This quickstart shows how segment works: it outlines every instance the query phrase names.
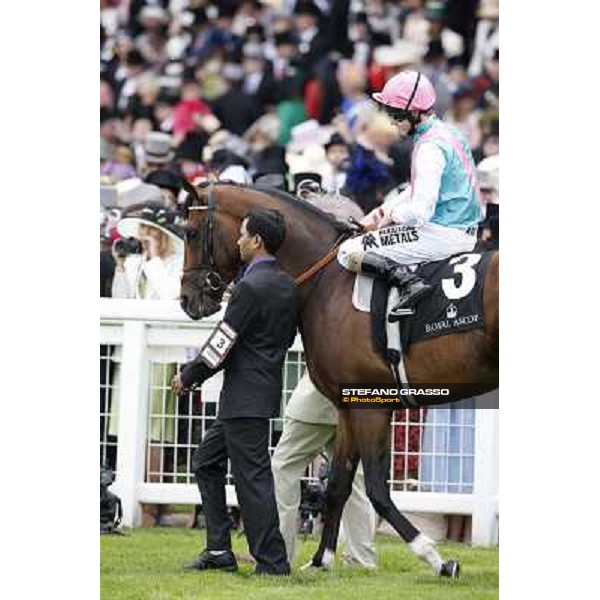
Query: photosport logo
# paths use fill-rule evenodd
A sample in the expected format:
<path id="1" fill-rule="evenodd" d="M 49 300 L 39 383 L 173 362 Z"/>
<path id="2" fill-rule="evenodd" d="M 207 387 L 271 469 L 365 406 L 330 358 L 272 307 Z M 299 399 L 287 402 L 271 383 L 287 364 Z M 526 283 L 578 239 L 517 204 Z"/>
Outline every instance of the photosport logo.
<path id="1" fill-rule="evenodd" d="M 438 396 L 450 396 L 450 389 L 445 386 L 420 386 L 401 388 L 384 385 L 380 386 L 371 384 L 341 384 L 339 388 L 338 407 L 343 408 L 356 408 L 360 407 L 371 408 L 375 407 L 396 408 L 404 408 L 417 405 L 413 397 Z"/>
<path id="2" fill-rule="evenodd" d="M 434 405 L 448 408 L 451 402 L 454 407 L 460 407 L 462 402 L 472 402 L 475 398 L 475 408 L 498 408 L 498 395 L 481 394 L 481 384 L 467 383 L 430 383 L 412 384 L 402 387 L 387 384 L 355 383 L 343 383 L 339 385 L 336 406 L 340 409 L 381 408 L 391 410 L 406 408 L 416 408 L 422 406 Z M 468 407 L 473 408 L 472 403 Z"/>

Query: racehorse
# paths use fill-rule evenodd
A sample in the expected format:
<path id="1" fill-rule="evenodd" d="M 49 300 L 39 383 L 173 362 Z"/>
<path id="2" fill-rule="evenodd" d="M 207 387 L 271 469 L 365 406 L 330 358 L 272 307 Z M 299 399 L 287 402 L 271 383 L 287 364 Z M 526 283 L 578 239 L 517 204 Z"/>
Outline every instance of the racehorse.
<path id="1" fill-rule="evenodd" d="M 334 255 L 336 243 L 352 234 L 351 227 L 310 204 L 278 190 L 219 182 L 195 188 L 187 183 L 188 194 L 185 257 L 180 299 L 183 310 L 194 320 L 217 312 L 227 284 L 233 280 L 241 265 L 236 243 L 244 213 L 255 207 L 277 209 L 285 217 L 286 239 L 276 255 L 281 267 L 294 277 L 305 274 L 300 285 L 301 299 L 300 331 L 310 376 L 317 389 L 332 401 L 337 400 L 340 382 L 395 384 L 391 368 L 376 351 L 372 342 L 370 316 L 354 309 L 351 299 L 354 274 L 345 270 L 334 260 L 321 260 Z M 308 566 L 327 569 L 334 559 L 342 510 L 349 495 L 358 461 L 363 463 L 366 492 L 377 513 L 387 520 L 418 556 L 430 565 L 439 576 L 458 577 L 458 561 L 442 561 L 431 540 L 422 534 L 398 510 L 391 499 L 387 480 L 390 464 L 390 425 L 393 409 L 362 409 L 358 410 L 340 410 L 335 449 L 327 491 L 324 528 L 319 547 Z M 406 375 L 411 384 L 434 382 L 454 383 L 471 382 L 475 385 L 465 398 L 498 388 L 499 257 L 496 251 L 491 258 L 483 286 L 484 328 L 425 340 L 411 345 L 405 355 Z M 428 396 L 422 405 L 447 402 L 447 397 Z"/>

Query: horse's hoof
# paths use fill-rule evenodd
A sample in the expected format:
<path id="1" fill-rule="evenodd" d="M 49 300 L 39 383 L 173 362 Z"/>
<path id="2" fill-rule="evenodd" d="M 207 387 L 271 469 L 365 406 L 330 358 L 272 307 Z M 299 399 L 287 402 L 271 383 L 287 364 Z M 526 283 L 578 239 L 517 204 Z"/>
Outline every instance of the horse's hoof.
<path id="1" fill-rule="evenodd" d="M 301 567 L 300 566 L 300 571 L 305 571 L 316 570 L 321 568 L 314 564 L 313 563 L 311 559 L 310 561 Z"/>
<path id="2" fill-rule="evenodd" d="M 439 574 L 440 577 L 447 577 L 453 579 L 458 579 L 460 571 L 460 565 L 458 561 L 452 560 L 448 560 L 443 564 Z"/>
<path id="3" fill-rule="evenodd" d="M 312 572 L 321 571 L 326 571 L 330 570 L 328 566 L 324 564 L 320 564 L 318 565 L 314 563 L 312 559 L 310 561 L 301 567 L 300 566 L 300 571 L 314 571 Z"/>

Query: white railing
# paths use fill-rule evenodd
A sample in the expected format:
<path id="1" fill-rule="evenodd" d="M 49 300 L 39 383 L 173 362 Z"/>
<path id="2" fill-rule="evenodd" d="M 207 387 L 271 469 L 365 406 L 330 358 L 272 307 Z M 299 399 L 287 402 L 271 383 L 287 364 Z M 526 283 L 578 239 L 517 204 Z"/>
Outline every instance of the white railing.
<path id="1" fill-rule="evenodd" d="M 153 483 L 146 481 L 146 459 L 149 413 L 149 349 L 156 347 L 199 347 L 207 338 L 214 325 L 222 316 L 222 312 L 200 321 L 191 321 L 180 309 L 177 302 L 128 300 L 100 298 L 100 343 L 122 348 L 120 362 L 120 399 L 118 410 L 118 425 L 117 478 L 112 489 L 123 501 L 123 524 L 136 527 L 141 521 L 141 503 L 166 503 L 201 504 L 198 488 L 191 478 L 189 483 Z M 472 540 L 474 545 L 488 545 L 497 543 L 498 497 L 498 411 L 490 409 L 475 410 L 475 433 L 472 494 L 419 491 L 420 483 L 413 487 L 418 491 L 398 491 L 394 475 L 390 474 L 391 496 L 400 511 L 407 511 L 473 515 Z M 227 502 L 236 506 L 237 500 L 233 485 L 227 485 Z M 302 342 L 298 336 L 289 352 L 302 352 Z"/>

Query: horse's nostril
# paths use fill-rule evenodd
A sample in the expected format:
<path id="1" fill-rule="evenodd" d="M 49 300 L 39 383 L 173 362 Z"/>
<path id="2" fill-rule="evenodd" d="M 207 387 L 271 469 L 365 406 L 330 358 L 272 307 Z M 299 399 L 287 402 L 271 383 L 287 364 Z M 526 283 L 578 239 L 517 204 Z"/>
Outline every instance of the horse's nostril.
<path id="1" fill-rule="evenodd" d="M 180 297 L 180 305 L 184 311 L 187 305 L 187 296 L 183 295 L 181 296 Z"/>

